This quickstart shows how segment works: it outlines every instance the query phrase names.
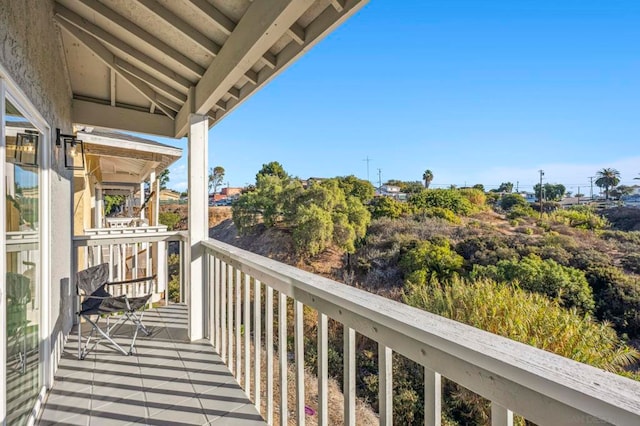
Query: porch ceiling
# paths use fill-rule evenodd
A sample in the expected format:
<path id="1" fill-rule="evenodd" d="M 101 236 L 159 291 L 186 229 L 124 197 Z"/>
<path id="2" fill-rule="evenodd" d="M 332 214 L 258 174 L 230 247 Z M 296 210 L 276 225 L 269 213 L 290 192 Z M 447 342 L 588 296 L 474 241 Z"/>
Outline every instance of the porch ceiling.
<path id="1" fill-rule="evenodd" d="M 59 26 L 73 97 L 73 119 L 76 124 L 110 128 L 180 138 L 187 133 L 189 113 L 209 115 L 212 126 L 365 4 L 368 0 L 102 0 L 55 0 L 55 19 Z"/>

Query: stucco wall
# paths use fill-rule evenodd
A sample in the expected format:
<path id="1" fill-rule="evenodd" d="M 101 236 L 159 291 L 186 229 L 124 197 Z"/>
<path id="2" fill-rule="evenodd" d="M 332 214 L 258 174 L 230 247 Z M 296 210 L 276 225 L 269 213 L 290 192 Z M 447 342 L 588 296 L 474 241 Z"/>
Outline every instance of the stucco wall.
<path id="1" fill-rule="evenodd" d="M 52 130 L 52 143 L 55 139 L 55 129 L 59 128 L 66 133 L 71 132 L 71 92 L 66 74 L 58 30 L 54 23 L 53 0 L 0 0 L 0 64 L 2 68 L 44 118 Z M 62 156 L 59 149 L 53 148 L 49 153 L 52 167 L 50 183 L 51 217 L 51 257 L 50 296 L 52 336 L 52 351 L 59 352 L 56 343 L 61 341 L 61 331 L 70 329 L 72 318 L 71 296 L 73 292 L 68 284 L 71 267 L 71 207 L 71 173 L 64 168 Z"/>

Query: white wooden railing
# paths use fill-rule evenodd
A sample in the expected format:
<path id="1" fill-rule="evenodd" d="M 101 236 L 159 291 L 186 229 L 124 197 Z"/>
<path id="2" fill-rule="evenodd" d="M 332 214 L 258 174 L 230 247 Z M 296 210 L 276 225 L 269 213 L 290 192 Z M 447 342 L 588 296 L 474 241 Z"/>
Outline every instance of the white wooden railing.
<path id="1" fill-rule="evenodd" d="M 539 425 L 572 425 L 597 424 L 640 425 L 640 383 L 442 317 L 321 277 L 214 240 L 202 242 L 207 253 L 208 319 L 209 335 L 212 343 L 260 411 L 262 397 L 266 398 L 266 409 L 261 412 L 270 425 L 274 419 L 274 381 L 279 381 L 279 425 L 288 423 L 287 390 L 287 299 L 293 299 L 294 313 L 295 415 L 296 424 L 305 424 L 303 305 L 318 311 L 318 425 L 328 425 L 328 318 L 336 320 L 344 325 L 344 424 L 355 425 L 355 375 L 356 369 L 355 340 L 356 332 L 376 341 L 379 348 L 379 402 L 380 424 L 392 425 L 392 353 L 396 352 L 424 366 L 425 412 L 424 424 L 441 425 L 441 376 L 445 377 L 490 400 L 492 425 L 511 425 L 515 413 Z M 279 377 L 274 377 L 274 290 L 278 301 L 278 351 Z M 259 389 L 264 366 L 266 370 L 266 390 Z M 262 338 L 266 349 L 266 362 L 261 362 Z"/>
<path id="2" fill-rule="evenodd" d="M 169 231 L 164 226 L 154 227 L 102 228 L 85 230 L 85 235 L 73 237 L 74 251 L 74 270 L 78 271 L 105 262 L 111 264 L 109 281 L 120 281 L 155 275 L 156 279 L 150 283 L 140 283 L 144 288 L 136 289 L 139 294 L 154 293 L 153 301 L 158 301 L 162 293 L 168 303 L 168 283 L 170 279 L 167 267 L 169 243 L 174 242 L 179 243 L 180 265 L 179 277 L 180 281 L 180 302 L 184 301 L 185 272 L 183 266 L 188 264 L 189 251 L 186 245 L 187 237 L 185 233 Z M 118 294 L 119 288 L 114 288 L 115 294 Z"/>

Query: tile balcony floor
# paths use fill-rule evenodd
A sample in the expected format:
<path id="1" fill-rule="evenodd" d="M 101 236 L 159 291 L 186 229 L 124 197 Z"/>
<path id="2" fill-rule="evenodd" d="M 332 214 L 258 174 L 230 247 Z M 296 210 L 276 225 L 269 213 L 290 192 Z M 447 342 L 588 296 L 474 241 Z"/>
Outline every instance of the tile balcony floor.
<path id="1" fill-rule="evenodd" d="M 226 366 L 207 341 L 189 342 L 187 338 L 187 308 L 182 305 L 171 305 L 150 310 L 145 313 L 144 324 L 153 330 L 152 337 L 138 337 L 135 356 L 124 356 L 105 344 L 100 344 L 81 361 L 77 359 L 77 335 L 72 332 L 65 347 L 53 387 L 48 395 L 38 425 L 62 424 L 75 425 L 121 425 L 130 424 L 163 425 L 266 425 L 264 421 Z"/>

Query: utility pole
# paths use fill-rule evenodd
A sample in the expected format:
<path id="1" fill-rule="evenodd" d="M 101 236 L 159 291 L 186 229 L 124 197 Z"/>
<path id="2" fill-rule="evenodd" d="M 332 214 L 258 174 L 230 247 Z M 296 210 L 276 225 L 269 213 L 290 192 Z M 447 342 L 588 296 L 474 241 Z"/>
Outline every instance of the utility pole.
<path id="1" fill-rule="evenodd" d="M 580 186 L 578 186 L 578 190 L 577 197 L 578 204 L 580 204 L 580 196 L 578 195 L 582 194 L 580 192 Z"/>
<path id="2" fill-rule="evenodd" d="M 542 183 L 543 181 L 544 171 L 543 170 L 539 170 L 540 176 L 540 184 L 539 197 L 540 215 L 540 219 L 542 219 L 543 209 L 543 187 Z"/>
<path id="3" fill-rule="evenodd" d="M 367 164 L 367 181 L 370 181 L 369 169 L 369 165 L 371 160 L 368 156 L 362 161 L 365 161 Z"/>
<path id="4" fill-rule="evenodd" d="M 382 173 L 380 168 L 377 169 L 378 173 L 378 184 L 379 184 L 378 188 L 381 188 L 382 184 L 382 180 L 381 179 Z"/>
<path id="5" fill-rule="evenodd" d="M 519 181 L 517 181 L 516 184 L 516 193 L 519 193 Z"/>
<path id="6" fill-rule="evenodd" d="M 593 200 L 593 182 L 594 176 L 591 176 L 589 177 L 590 181 L 590 199 Z"/>

